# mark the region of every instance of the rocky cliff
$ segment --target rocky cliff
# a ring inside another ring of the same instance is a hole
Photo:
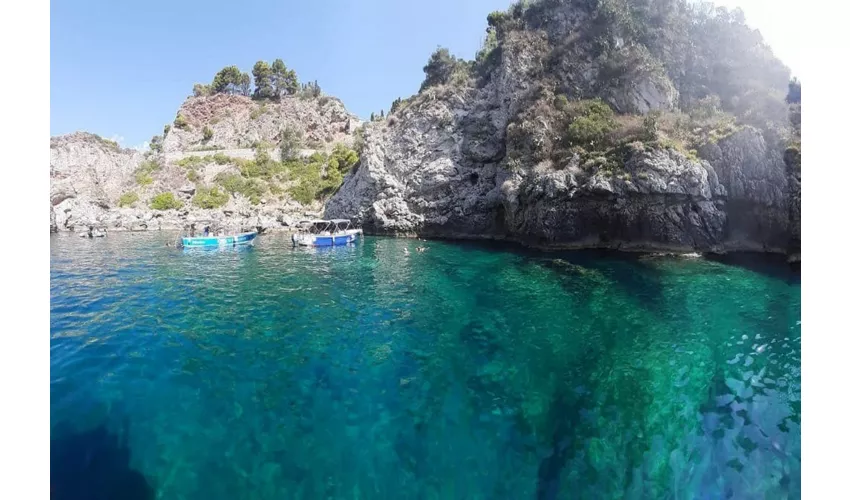
[[[437,50],[425,66],[426,79],[417,95],[395,101],[387,118],[363,124],[336,99],[313,91],[258,100],[225,92],[188,98],[145,155],[84,133],[51,139],[51,230],[72,230],[77,226],[98,225],[116,229],[181,229],[191,222],[208,222],[227,227],[271,229],[289,226],[296,218],[319,215],[357,219],[368,233],[510,240],[537,247],[721,252],[742,250],[785,253],[797,261],[800,251],[800,212],[799,83],[796,88],[795,127],[790,127],[785,93],[790,74],[739,13],[678,0],[542,0],[519,2],[505,12],[490,13],[486,41],[473,62],[457,59],[444,49]]]
[[[490,14],[489,52],[470,64],[435,53],[425,70],[444,70],[444,77],[427,75],[434,83],[398,105],[386,121],[367,124],[360,165],[326,206],[326,216],[355,218],[374,233],[512,240],[546,248],[612,248],[642,250],[788,252],[795,228],[799,235],[799,205],[788,197],[800,179],[789,181],[782,153],[788,141],[787,109],[781,98],[789,73],[759,42],[743,23],[724,11],[698,20],[682,1],[636,2],[640,5],[671,8],[671,14],[616,10],[621,2],[548,0],[516,5],[507,12]],[[649,24],[640,35],[640,22],[680,23],[682,40],[655,40]],[[713,51],[729,60],[713,61],[713,72],[739,70],[720,81],[694,61]],[[759,74],[752,89],[741,83],[753,66]],[[767,71],[757,62],[768,57],[774,62]],[[724,40],[731,29],[739,50]]]
[[[68,135],[51,138],[50,151],[51,164],[50,168],[51,190],[50,194],[51,210],[51,230],[68,230],[75,226],[97,224],[100,216],[118,201],[119,197],[130,185],[134,172],[143,159],[143,155],[135,150],[121,148],[115,143],[90,133],[78,132]]]
[[[144,154],[133,149],[123,149],[113,142],[82,132],[51,138],[51,231],[77,230],[89,226],[118,230],[181,229],[192,223],[206,224],[233,229],[276,229],[286,227],[304,216],[318,216],[322,209],[322,200],[291,196],[290,191],[300,180],[288,173],[280,161],[280,144],[286,134],[295,137],[293,157],[323,170],[336,147],[353,146],[355,132],[362,124],[357,117],[347,112],[339,100],[329,96],[287,96],[281,99],[256,101],[244,96],[219,94],[210,96],[188,98],[178,111],[174,123],[166,126],[163,136],[154,136],[151,151]],[[171,194],[175,201],[161,209],[151,209],[153,200],[163,194]],[[197,193],[214,193],[198,202]]]

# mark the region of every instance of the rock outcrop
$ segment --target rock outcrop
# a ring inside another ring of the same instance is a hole
[[[725,245],[728,249],[747,251],[763,251],[783,253],[787,250],[789,234],[789,207],[787,175],[780,148],[767,143],[760,132],[752,128],[746,128],[741,131],[703,148],[699,155],[708,160],[715,169],[720,181],[727,189],[726,211],[728,218],[725,237]]]
[[[361,124],[360,119],[347,111],[339,99],[329,96],[310,97],[286,96],[279,101],[258,102],[242,95],[215,94],[211,96],[191,97],[182,105],[177,114],[186,124],[179,126],[172,125],[163,139],[163,151],[168,154],[200,150],[231,149],[251,149],[258,143],[278,144],[282,133],[288,127],[302,134],[304,145],[312,149],[321,149],[336,142],[352,146],[354,132]],[[212,132],[210,139],[204,139],[205,127]]]
[[[287,228],[307,213],[314,215],[322,210],[321,203],[302,204],[294,201],[285,192],[285,184],[273,187],[263,179],[243,179],[238,161],[255,160],[256,146],[262,144],[275,159],[279,157],[277,146],[284,130],[289,129],[300,135],[300,156],[329,151],[337,144],[353,145],[355,132],[362,124],[357,117],[347,112],[339,100],[329,96],[308,97],[288,96],[278,101],[257,102],[243,96],[220,94],[206,97],[189,97],[177,113],[181,127],[170,125],[161,139],[159,151],[144,153],[131,149],[123,149],[113,142],[82,132],[51,138],[51,231],[71,231],[92,226],[116,230],[141,230],[182,229],[191,224],[211,224],[220,228],[272,230]],[[217,183],[218,175],[232,175],[250,183],[256,195],[251,199],[239,193],[231,194],[225,205],[215,209],[204,209],[193,205],[192,198],[199,187],[215,187],[224,191]],[[171,193],[183,204],[181,209],[153,210],[148,205],[158,193]],[[212,132],[211,137],[204,138],[205,128]],[[122,195],[132,195],[122,203]],[[196,160],[187,167],[185,160]]]
[[[590,141],[588,150],[576,146],[563,119],[571,103],[598,96],[618,114],[618,127],[635,137],[635,124],[649,135],[659,135],[640,115],[650,112],[669,114],[668,122],[685,123],[677,107],[683,99],[673,80],[687,86],[680,62],[666,53],[656,54],[637,41],[622,38],[616,23],[601,29],[598,21],[603,18],[589,3],[546,0],[488,19],[500,42],[491,52],[499,57],[483,60],[492,67],[471,84],[450,83],[429,87],[404,102],[383,122],[366,124],[360,165],[326,206],[326,217],[356,218],[370,233],[504,239],[544,248],[606,248],[672,251],[758,251],[786,253],[799,228],[799,202],[788,198],[799,192],[799,176],[789,181],[782,155],[784,145],[773,130],[769,139],[757,128],[738,123],[717,137],[696,126],[678,125],[686,133],[709,136],[698,149],[683,148],[681,139],[673,135],[614,143],[607,151]],[[782,102],[770,101],[770,119],[783,119]],[[688,86],[688,99],[707,91]],[[788,83],[786,74],[769,82]],[[676,68],[675,79],[667,75]]]
[[[546,160],[527,168],[508,169],[503,164],[505,146],[499,134],[492,131],[500,113],[477,104],[463,106],[463,102],[475,103],[475,99],[434,99],[428,91],[399,116],[398,123],[367,127],[360,168],[347,179],[339,193],[328,202],[326,216],[356,218],[370,232],[468,238],[510,239],[535,246],[571,248],[590,247],[723,251],[728,217],[724,209],[728,192],[709,162],[688,158],[675,150],[661,149],[647,150],[638,142],[628,150],[623,169],[615,173],[583,164],[577,154],[561,169]]]
[[[97,224],[97,215],[116,204],[120,195],[129,187],[134,172],[143,159],[143,155],[136,150],[120,148],[117,144],[90,133],[77,132],[69,135],[51,138],[50,152],[51,162],[50,170],[51,188],[50,196],[51,208],[51,228],[57,230],[68,230],[77,225],[86,225]]]
[[[126,183],[143,158],[142,154],[136,150],[120,148],[116,143],[85,132],[77,132],[66,136],[52,137],[50,146],[51,156],[51,203],[57,205],[65,200],[81,196],[86,196],[94,200],[99,200],[107,204],[116,201],[126,187]]]
[[[789,224],[788,231],[789,235],[788,248],[789,260],[799,262],[801,253],[801,154],[799,149],[795,147],[789,147],[784,154],[784,159],[786,167],[788,183],[788,216]]]

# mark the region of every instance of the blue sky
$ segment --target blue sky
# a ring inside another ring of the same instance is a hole
[[[422,68],[437,45],[445,46],[461,57],[473,58],[485,34],[487,13],[508,7],[510,0],[430,0],[426,2],[391,0],[346,1],[330,0],[220,2],[208,0],[201,2],[180,0],[135,2],[92,0],[56,0],[51,2],[51,136],[81,130],[119,139],[126,146],[137,146],[162,131],[163,124],[170,123],[195,82],[209,83],[218,69],[233,64],[248,72],[259,58],[271,61],[278,56],[305,81],[317,79],[324,92],[341,98],[349,110],[366,119],[372,111],[388,110],[394,98],[415,94],[423,78]]]
[[[217,2],[180,0],[135,2],[94,0],[52,0],[50,36],[51,136],[84,129],[117,140],[127,147],[139,146],[170,122],[196,82],[209,83],[220,68],[233,64],[248,72],[259,58],[269,61],[279,57],[304,80],[318,80],[324,92],[341,98],[349,110],[366,119],[372,111],[388,110],[393,99],[416,93],[423,78],[422,68],[437,45],[444,46],[460,57],[473,58],[484,37],[488,12],[506,9],[511,0],[330,0]],[[788,39],[782,21],[767,16],[776,12],[775,4],[753,0],[719,1],[725,5],[741,5],[751,24],[760,29],[779,57],[791,65],[789,52],[776,45]]]

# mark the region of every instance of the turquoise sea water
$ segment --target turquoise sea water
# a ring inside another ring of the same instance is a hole
[[[324,250],[292,249],[286,236],[262,236],[246,251],[183,251],[165,246],[174,236],[150,233],[84,240],[68,235],[51,236],[51,481],[54,498],[298,499],[747,498],[800,498],[800,281],[782,264],[743,266],[709,261],[583,253],[535,253],[470,244],[367,238],[357,246]]]

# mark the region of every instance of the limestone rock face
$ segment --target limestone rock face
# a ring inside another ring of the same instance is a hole
[[[611,158],[583,158],[563,146],[564,123],[558,121],[558,103],[599,97],[617,113],[639,115],[654,111],[678,111],[680,95],[659,55],[619,31],[623,25],[598,26],[598,15],[585,3],[548,1],[517,8],[525,11],[522,28],[500,29],[501,23],[517,23],[515,14],[494,18],[499,40],[486,74],[471,83],[455,82],[427,88],[401,103],[386,121],[366,124],[360,164],[326,205],[326,216],[356,219],[373,233],[513,240],[537,247],[602,248],[719,252],[745,250],[787,252],[799,235],[799,176],[786,173],[780,142],[751,127],[738,127],[732,134],[686,155],[661,141],[632,142],[616,161],[616,168],[610,167]]]
[[[715,144],[705,146],[699,155],[709,160],[716,170],[719,181],[726,187],[728,194],[727,212],[728,216],[727,245],[730,249],[743,250],[784,252],[787,245],[789,236],[789,213],[788,182],[785,164],[779,146],[767,143],[760,131],[747,127]]]
[[[355,218],[370,232],[456,237],[509,239],[544,247],[599,247],[722,251],[727,220],[724,209],[727,192],[709,162],[692,160],[673,150],[644,150],[638,147],[631,151],[623,172],[613,175],[601,170],[586,171],[575,161],[562,170],[545,163],[512,171],[497,163],[484,163],[463,154],[464,130],[441,126],[443,109],[437,103],[392,126],[369,127],[359,169],[348,177],[340,191],[327,205],[326,216]]]
[[[186,126],[182,128],[172,125],[163,140],[163,152],[174,153],[206,149],[247,149],[260,142],[278,143],[285,128],[291,128],[301,132],[306,143],[321,146],[341,142],[350,146],[353,141],[353,131],[362,124],[357,117],[349,113],[339,99],[328,96],[305,98],[297,96],[287,96],[278,101],[255,101],[248,97],[239,95],[216,94],[212,96],[190,97],[183,104],[176,114],[185,120]],[[206,127],[212,132],[212,137],[205,141],[203,132]]]
[[[96,135],[83,132],[77,132],[69,135],[51,138],[51,164],[50,168],[51,186],[51,204],[55,206],[68,199],[82,196],[90,200],[96,200],[107,207],[116,202],[131,180],[134,171],[143,158],[141,153],[135,150],[120,148],[117,144],[104,140]]]
[[[276,148],[283,130],[292,129],[302,134],[300,155],[307,156],[317,151],[328,151],[336,144],[354,145],[354,133],[362,124],[357,117],[347,112],[340,100],[330,96],[308,97],[285,97],[279,101],[256,102],[244,96],[220,95],[188,98],[177,113],[187,122],[183,129],[172,124],[162,142],[162,151],[145,155],[135,150],[122,148],[95,135],[82,132],[51,138],[51,231],[78,231],[89,226],[102,227],[112,230],[150,230],[181,229],[193,223],[212,221],[218,226],[235,230],[244,229],[274,230],[287,229],[308,211],[322,211],[320,202],[305,206],[281,196],[266,196],[253,205],[241,194],[232,194],[227,204],[219,209],[206,210],[193,206],[192,199],[199,186],[214,186],[218,175],[240,174],[236,160],[255,159],[255,145],[264,142],[271,144],[270,155],[280,155]],[[149,208],[150,199],[162,192],[170,192],[185,205],[179,210],[156,211]],[[158,166],[148,174],[151,180],[141,185],[137,178],[138,169],[146,161]],[[179,161],[191,157],[204,157],[209,160],[190,167],[182,166]],[[121,195],[133,193],[139,199],[125,207],[118,207]],[[233,160],[222,164],[212,160],[216,152]],[[213,133],[211,138],[204,140],[204,128],[209,128]]]
[[[784,159],[786,166],[788,185],[788,207],[789,211],[788,215],[789,225],[788,231],[789,235],[788,248],[789,260],[794,261],[800,261],[801,249],[801,158],[799,149],[795,148],[789,148],[784,155]]]
[[[347,177],[340,191],[327,203],[326,216],[354,218],[374,233],[508,239],[545,247],[589,247],[715,251],[748,250],[784,252],[789,236],[789,187],[781,154],[767,143],[757,130],[746,128],[706,148],[698,161],[671,149],[646,149],[637,144],[629,152],[622,171],[611,172],[581,165],[578,156],[558,168],[534,156],[546,143],[539,142],[516,148],[521,159],[518,168],[510,168],[505,155],[505,132],[498,132],[500,111],[491,107],[498,89],[485,89],[433,98],[440,90],[428,90],[390,122],[370,124],[365,132],[365,146],[358,170]]]

